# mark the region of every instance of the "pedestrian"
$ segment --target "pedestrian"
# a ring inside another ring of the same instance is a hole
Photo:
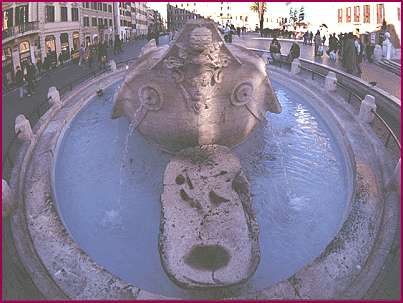
[[[303,35],[303,45],[307,45],[308,43],[308,32],[306,31]]]
[[[36,62],[36,66],[38,69],[38,73],[41,74],[42,72],[42,61],[40,57],[39,57],[37,61]]]
[[[313,46],[312,45],[313,37],[313,33],[314,32],[310,31],[309,36],[309,45]]]
[[[281,46],[279,42],[276,37],[274,37],[270,45],[270,50],[271,56],[273,59],[273,63],[280,61],[281,57]]]
[[[354,40],[354,44],[356,52],[357,59],[356,60],[356,67],[355,69],[357,76],[361,77],[362,71],[360,67],[361,62],[362,64],[363,52],[363,46],[361,40],[358,38],[360,37],[355,37]]]
[[[343,54],[344,64],[347,72],[354,75],[357,69],[357,50],[354,37],[352,32],[347,35],[347,36],[343,44],[344,45],[343,50]]]
[[[21,66],[17,66],[17,69],[15,77],[16,81],[16,84],[19,89],[19,97],[20,99],[24,97],[24,76],[22,71],[20,67]]]
[[[84,44],[81,44],[79,51],[79,61],[78,65],[81,66],[84,60],[85,51]]]
[[[291,47],[290,51],[287,57],[287,61],[291,63],[294,59],[299,58],[300,54],[300,48],[298,44],[299,43],[293,42],[292,46]]]
[[[323,50],[322,41],[319,30],[317,30],[317,31],[314,38],[314,55],[317,56],[322,56],[323,54]]]
[[[64,62],[64,59],[63,52],[61,52],[60,51],[58,60],[61,66],[63,66]]]
[[[27,96],[31,97],[34,91],[34,69],[31,62],[29,60],[26,66],[26,76],[25,74],[27,84],[27,88],[28,92],[27,91]]]

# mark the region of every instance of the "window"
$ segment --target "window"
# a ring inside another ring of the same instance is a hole
[[[370,23],[370,5],[364,5],[364,13],[363,22],[366,23]]]
[[[360,6],[354,6],[354,22],[360,22]]]
[[[19,46],[19,52],[22,53],[30,52],[30,45],[28,41],[23,41],[25,42],[21,42]]]
[[[46,6],[46,17],[45,15],[46,22],[55,22],[55,10],[54,6]]]
[[[94,11],[97,7],[97,3],[93,2],[91,2],[90,5],[91,9],[94,9]]]
[[[109,19],[109,26],[112,27],[112,19]]]
[[[338,23],[342,23],[343,9],[338,9]]]
[[[105,11],[106,13],[107,9],[107,4],[103,4],[103,11]]]
[[[346,10],[346,21],[347,23],[351,22],[351,7],[347,7]]]
[[[99,2],[98,5],[98,10],[101,11],[102,11],[102,7],[103,7],[101,2]]]
[[[17,6],[15,9],[15,25],[19,25],[23,24],[28,23],[28,5],[25,5],[21,6]]]
[[[385,18],[384,5],[385,4],[378,4],[376,5],[377,11],[377,24],[381,24]]]
[[[103,25],[103,19],[102,18],[98,18],[98,25],[101,26]]]
[[[61,16],[61,20],[62,22],[66,22],[67,20],[67,7],[62,7],[60,8],[61,10],[60,9]]]
[[[112,12],[112,5],[108,5],[108,12]]]
[[[104,23],[103,21],[104,26],[108,26],[108,22],[107,18],[104,18]]]
[[[71,8],[72,21],[79,21],[78,10],[78,8]]]
[[[85,27],[89,27],[90,26],[89,23],[89,17],[88,16],[84,16],[83,21],[83,26]]]
[[[97,18],[93,17],[91,21],[91,25],[93,26],[97,26]]]

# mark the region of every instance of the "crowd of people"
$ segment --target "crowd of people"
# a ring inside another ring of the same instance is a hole
[[[113,48],[113,52],[115,55],[121,53],[123,50],[123,40],[118,37],[116,37],[115,41],[102,41],[87,45],[81,44],[78,50],[71,50],[70,56],[64,51],[60,52],[58,56],[55,51],[48,49],[42,64],[41,58],[37,60],[36,64],[34,64],[29,60],[23,62],[21,66],[17,66],[14,78],[14,82],[19,91],[19,97],[30,96],[35,92],[36,83],[41,75],[57,67],[63,66],[66,61],[70,59],[72,63],[76,63],[80,66],[87,67],[91,69],[97,64],[100,69],[104,69],[107,67],[108,55],[108,50]]]
[[[332,62],[336,62],[337,59],[339,59],[343,68],[349,73],[358,76],[362,73],[360,65],[365,58],[369,62],[373,62],[372,58],[373,56],[375,45],[370,43],[368,36],[363,36],[362,39],[351,32],[349,33],[339,33],[337,36],[335,32],[329,36],[327,47],[325,44],[327,40],[326,36],[321,36],[319,29],[315,35],[310,31],[305,32],[303,36],[303,45],[314,46],[313,52],[315,57],[320,57],[327,54]],[[275,36],[270,45],[270,50],[271,56],[274,62],[280,60],[281,54],[281,44]],[[287,57],[287,62],[292,62],[292,60],[299,57],[300,53],[300,48],[298,43],[294,42]]]

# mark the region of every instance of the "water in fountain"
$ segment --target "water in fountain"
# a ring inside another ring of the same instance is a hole
[[[168,296],[188,298],[193,294],[174,285],[162,269],[158,249],[158,240],[163,172],[170,158],[136,132],[128,131],[128,123],[126,119],[110,120],[111,105],[110,101],[119,84],[115,84],[105,90],[103,103],[97,98],[78,114],[60,142],[56,161],[54,187],[60,215],[75,241],[99,264],[126,281],[146,290]],[[260,290],[288,277],[317,256],[331,240],[340,226],[346,205],[347,194],[345,161],[329,128],[303,98],[289,89],[273,81],[273,85],[283,107],[283,112],[279,115],[268,114],[269,123],[265,123],[259,128],[241,145],[234,150],[239,158],[251,184],[253,202],[260,228],[261,261],[255,274],[245,286],[244,291]]]

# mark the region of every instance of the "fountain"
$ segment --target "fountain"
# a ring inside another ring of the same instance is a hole
[[[370,287],[380,270],[393,237],[398,197],[389,177],[397,174],[387,151],[368,126],[372,116],[373,101],[369,95],[360,114],[356,116],[334,89],[336,77],[329,77],[323,90],[310,81],[275,68],[268,71],[261,58],[241,46],[224,44],[213,23],[198,20],[189,22],[170,47],[157,47],[151,43],[144,49],[142,57],[129,69],[117,69],[92,81],[84,83],[71,94],[62,98],[52,89],[56,102],[32,130],[26,120],[20,117],[18,130],[30,130],[19,136],[24,140],[9,183],[11,190],[7,196],[16,249],[34,283],[45,297],[55,299],[217,299],[221,298],[260,299],[310,299],[361,298]],[[97,95],[98,83],[102,83],[103,95]]]

